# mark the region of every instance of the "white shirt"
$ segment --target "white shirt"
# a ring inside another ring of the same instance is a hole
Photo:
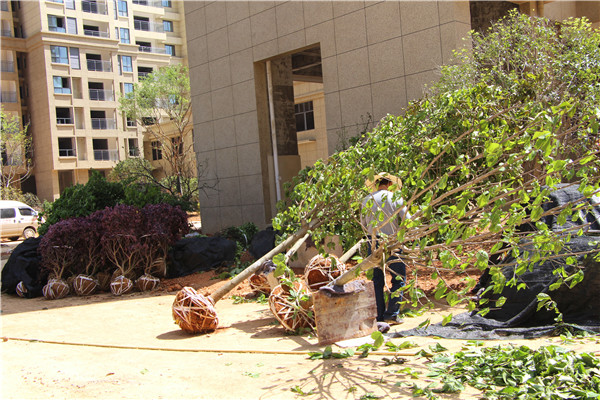
[[[369,235],[376,236],[381,234],[388,235],[395,235],[398,229],[398,218],[410,218],[407,208],[404,204],[404,200],[400,198],[394,201],[393,198],[393,193],[387,190],[379,190],[365,197],[362,204],[361,221],[362,225],[366,228]],[[378,214],[383,211],[383,221],[379,221]],[[396,217],[389,219],[398,209],[399,211]],[[372,199],[372,204],[369,210],[367,206]],[[378,221],[374,225],[373,221]]]

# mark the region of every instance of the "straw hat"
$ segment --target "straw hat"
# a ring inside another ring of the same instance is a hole
[[[402,187],[402,183],[401,179],[389,173],[381,172],[373,176],[373,180],[369,179],[366,180],[365,184],[368,188],[372,190],[376,189],[380,180],[385,179],[390,181],[394,185],[396,189],[400,189]]]

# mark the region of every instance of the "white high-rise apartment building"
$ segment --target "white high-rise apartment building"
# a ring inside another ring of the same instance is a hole
[[[118,97],[133,89],[132,85],[157,68],[171,64],[187,64],[183,1],[164,0],[62,0],[20,1],[1,1],[2,38],[1,47],[2,77],[2,106],[4,111],[19,114],[25,123],[30,123],[29,131],[32,135],[34,168],[32,177],[23,183],[22,190],[36,193],[42,199],[55,200],[65,188],[75,184],[87,182],[91,168],[107,174],[119,161],[132,157],[144,157],[152,160],[153,155],[151,142],[145,143],[143,129],[125,118],[118,110]],[[154,160],[159,170],[161,160]]]

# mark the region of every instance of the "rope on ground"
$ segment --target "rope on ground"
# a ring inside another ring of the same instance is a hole
[[[115,349],[132,350],[158,351],[179,352],[206,353],[223,353],[246,354],[262,354],[285,355],[303,355],[308,356],[312,351],[292,351],[262,350],[244,350],[222,349],[190,349],[168,348],[164,348],[140,346],[131,346],[83,343],[58,341],[9,337],[1,337],[3,342],[10,341],[18,341],[36,343],[74,346],[91,347]],[[388,356],[392,354],[391,352],[370,351],[369,355],[377,355]],[[392,353],[398,356],[416,356],[417,352],[409,353]]]
[[[163,348],[140,346],[127,346],[117,345],[95,344],[56,341],[35,339],[8,337],[1,337],[2,341],[6,342],[10,340],[35,343],[63,345],[89,347],[116,349],[131,350],[158,351],[177,352],[206,353],[220,353],[243,354],[256,354],[289,355],[310,355],[311,351],[292,351],[262,350],[243,350],[221,349],[189,349],[167,348]],[[404,352],[400,353],[376,351],[370,351],[368,355],[387,356],[393,355],[401,357],[413,357],[419,355],[421,352]],[[600,351],[590,353],[597,357],[600,357]]]

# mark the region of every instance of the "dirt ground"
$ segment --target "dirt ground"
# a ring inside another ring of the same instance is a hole
[[[397,354],[381,351],[362,358],[355,356],[347,359],[309,360],[308,352],[324,350],[315,336],[310,334],[299,336],[287,335],[273,317],[267,305],[254,302],[235,304],[231,296],[243,296],[249,294],[249,287],[244,283],[216,305],[220,326],[214,333],[202,335],[186,335],[172,320],[171,307],[177,289],[185,285],[195,287],[207,295],[224,283],[209,272],[163,282],[159,289],[149,293],[134,293],[119,297],[106,293],[83,297],[70,296],[61,300],[25,299],[3,294],[1,298],[1,399],[294,399],[298,398],[319,399],[411,398],[413,384],[424,386],[432,380],[426,377],[425,359],[414,356],[419,350],[438,343],[453,351],[459,351],[467,341],[432,338],[409,338],[420,346]],[[414,327],[429,317],[434,324],[450,312],[458,313],[463,310],[438,304],[436,308],[422,316],[407,319],[392,330],[402,330]],[[585,339],[566,345],[576,350],[598,349],[598,339]],[[533,347],[560,343],[560,338],[543,338],[533,341],[514,341]],[[476,389],[468,389],[460,394],[440,396],[455,399],[478,397]],[[418,379],[413,379],[401,370],[407,366],[422,372]],[[384,358],[391,359],[395,354],[406,360],[404,364],[386,364]],[[485,345],[509,344],[504,341],[488,341]],[[393,339],[396,345],[407,339]],[[334,351],[341,352],[341,348],[334,346]]]

